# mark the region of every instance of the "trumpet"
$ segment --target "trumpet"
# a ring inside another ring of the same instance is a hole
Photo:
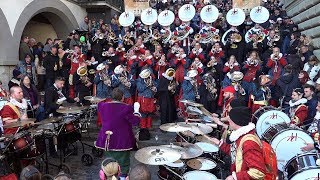
[[[64,51],[66,52],[64,53],[74,54],[76,52],[73,50],[68,49]]]
[[[197,41],[199,41],[201,39],[201,35],[199,34],[195,34],[194,36],[194,40]]]
[[[160,33],[156,32],[153,34],[153,39],[155,40],[159,40],[161,37]]]
[[[177,42],[178,40],[177,36],[172,36],[171,41],[173,43]]]
[[[273,38],[272,40],[277,42],[278,41],[280,40],[280,35],[277,33],[276,33]]]
[[[104,84],[108,86],[111,86],[111,79],[109,75],[104,72],[100,72],[102,73],[99,73],[100,77],[100,80],[103,81]]]
[[[215,60],[213,59],[211,60],[207,63],[207,67],[209,67],[209,68],[214,66]]]
[[[165,61],[164,61],[160,59],[158,62],[159,67],[160,66],[164,66],[165,65]]]
[[[141,54],[139,55],[139,59],[145,61],[146,57],[145,55]]]
[[[116,50],[118,52],[123,52],[125,50],[123,48],[117,47]]]
[[[104,36],[105,37],[103,33],[100,33],[98,36],[98,38],[102,40],[103,38],[104,40]]]
[[[116,40],[116,36],[114,32],[110,32],[108,35],[109,40]]]
[[[259,35],[257,41],[258,42],[262,42],[264,40],[264,36],[260,34]]]
[[[220,35],[216,34],[214,36],[213,34],[212,41],[215,42],[219,42],[221,39]]]
[[[109,52],[108,51],[104,51],[103,53],[102,51],[102,56],[108,56],[109,54]]]

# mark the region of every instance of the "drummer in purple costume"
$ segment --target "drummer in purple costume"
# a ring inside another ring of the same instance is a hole
[[[121,175],[120,179],[125,179],[128,173],[130,165],[130,151],[135,147],[136,143],[133,131],[132,130],[132,126],[136,126],[139,124],[141,116],[139,112],[140,105],[138,102],[134,103],[134,108],[127,104],[123,103],[123,92],[119,88],[115,88],[112,93],[112,102],[100,102],[98,105],[98,111],[102,116],[102,127],[98,135],[97,141],[95,143],[95,147],[105,150],[106,157],[111,157],[116,160],[120,164],[121,170]],[[106,135],[109,133],[111,135]]]

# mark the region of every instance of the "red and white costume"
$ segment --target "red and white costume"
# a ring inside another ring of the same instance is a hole
[[[252,60],[249,58],[248,58],[245,65],[244,64],[243,68],[246,69],[246,74],[244,76],[243,81],[250,82],[252,82],[255,77],[256,77],[256,72],[261,69],[260,68],[259,61],[257,60]]]
[[[224,66],[223,71],[225,73],[227,73],[231,71],[239,71],[240,70],[239,63],[237,62],[235,62],[231,64],[228,62],[226,62]]]
[[[189,57],[191,59],[199,58],[199,59],[203,64],[205,61],[205,57],[203,51],[203,49],[201,48],[197,50],[195,49],[194,49],[190,52]]]
[[[299,126],[303,125],[304,120],[307,118],[308,114],[308,107],[304,104],[307,103],[307,99],[303,98],[295,102],[292,102],[292,100],[289,101],[290,108],[289,113],[291,120],[291,124],[295,124],[295,125]]]
[[[187,64],[186,54],[184,54],[180,55],[180,59],[181,58],[180,60],[177,53],[175,60],[174,58],[173,64],[175,65],[176,74],[175,72],[175,77],[176,81],[180,84],[182,84],[182,83],[184,79],[185,72]]]
[[[80,64],[86,60],[86,58],[84,54],[78,53],[78,57],[76,57],[72,59],[71,60],[71,68],[69,72],[70,76],[69,74],[69,79],[70,89],[69,94],[70,98],[74,98],[75,96],[75,94],[73,82],[73,74],[76,73],[77,69],[79,68]]]
[[[279,79],[281,75],[282,71],[282,70],[287,64],[286,60],[285,59],[282,54],[281,52],[279,55],[279,59],[277,60],[273,60],[274,56],[274,54],[271,54],[271,56],[268,60],[267,65],[268,68],[271,68],[268,74],[273,77],[272,80],[272,85],[275,85],[277,79]]]
[[[255,135],[255,125],[252,123],[250,123],[246,126],[244,126],[236,130],[231,133],[229,138],[232,144],[228,144],[222,141],[221,140],[220,149],[227,154],[231,154],[231,162],[232,162],[230,170],[234,179],[237,180],[261,179],[264,179],[266,171],[262,149],[260,144],[252,140],[246,140],[241,142],[242,138],[249,134]]]

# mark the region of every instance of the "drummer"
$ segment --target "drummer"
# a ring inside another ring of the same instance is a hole
[[[17,122],[20,118],[20,120],[25,120],[28,118],[27,115],[27,103],[26,99],[23,98],[23,92],[20,86],[14,86],[10,88],[10,102],[9,102],[4,106],[0,112],[3,122],[4,125],[8,125],[8,124]],[[4,130],[4,134],[15,134],[18,128],[5,128]]]
[[[255,125],[250,122],[251,116],[250,109],[246,107],[237,107],[230,110],[230,117],[229,122],[232,133],[227,138],[227,143],[219,140],[215,138],[211,138],[213,143],[220,146],[220,149],[226,153],[231,155],[231,159],[232,163],[230,170],[233,173],[225,179],[227,180],[242,179],[264,179],[266,171],[265,162],[263,158],[263,153],[262,149],[260,145],[261,143],[259,139],[255,133]],[[252,136],[253,140],[250,140]],[[243,144],[239,143],[243,142]]]
[[[57,77],[55,80],[54,84],[50,87],[46,89],[45,94],[45,100],[44,105],[45,111],[45,115],[48,116],[51,114],[54,116],[58,116],[59,115],[56,111],[62,104],[65,101],[67,101],[71,103],[78,102],[79,102],[79,98],[77,97],[73,99],[67,98],[69,96],[65,96],[62,92],[62,88],[64,87],[65,79],[62,77]]]

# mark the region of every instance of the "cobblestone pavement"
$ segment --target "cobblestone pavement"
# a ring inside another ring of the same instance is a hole
[[[81,149],[80,151],[81,143],[78,141],[77,145],[79,149],[77,155],[72,155],[67,158],[65,163],[70,167],[72,179],[79,180],[99,180],[99,176],[100,164],[106,156],[98,157],[94,157],[93,164],[90,166],[84,166],[81,161],[81,158],[83,154]],[[163,132],[159,129],[160,121],[155,118],[153,122],[153,130],[150,131],[151,135],[151,139],[147,141],[142,141],[138,142],[139,148],[150,146],[154,146],[168,144],[175,141],[176,133],[171,133]],[[83,139],[82,137],[83,142],[92,145],[96,138],[98,133],[99,129],[93,125],[90,125],[89,132],[91,133],[82,133]],[[157,175],[158,171],[158,166],[148,166],[148,167],[151,172],[152,180],[157,180],[159,179]],[[135,151],[131,151],[131,167],[139,163],[134,157]],[[56,175],[58,172],[57,168],[50,166],[50,175]],[[92,148],[88,146],[85,146],[85,153],[92,154]],[[60,159],[50,159],[52,163],[58,164]],[[137,132],[139,128],[135,128],[134,131]],[[225,177],[225,174],[222,176]]]
[[[65,164],[69,167],[71,171],[71,175],[72,179],[79,180],[99,180],[99,176],[100,164],[105,157],[104,154],[101,158],[97,157],[94,157],[92,166],[86,166],[82,164],[81,159],[83,153],[81,147],[81,143],[77,142],[78,151],[77,155],[72,155],[66,158]],[[154,120],[154,127],[152,131],[150,131],[151,135],[151,139],[147,141],[139,142],[138,143],[139,148],[163,144],[168,144],[169,140],[172,142],[175,137],[175,133],[164,133],[160,131],[158,127],[160,122],[158,120]],[[98,128],[94,127],[94,125],[90,125],[89,132],[91,133],[82,133],[82,142],[87,144],[92,145],[96,138],[99,130]],[[158,166],[148,166],[152,174],[152,180],[158,180],[157,176]],[[57,168],[53,166],[49,166],[49,175],[55,176],[59,172]],[[131,167],[139,163],[134,157],[135,151],[131,151]],[[85,145],[85,153],[92,154],[92,147]],[[54,164],[59,164],[59,158],[49,158],[50,162]],[[134,131],[136,132],[139,130],[135,127]],[[157,137],[157,142],[156,139],[156,135]]]

